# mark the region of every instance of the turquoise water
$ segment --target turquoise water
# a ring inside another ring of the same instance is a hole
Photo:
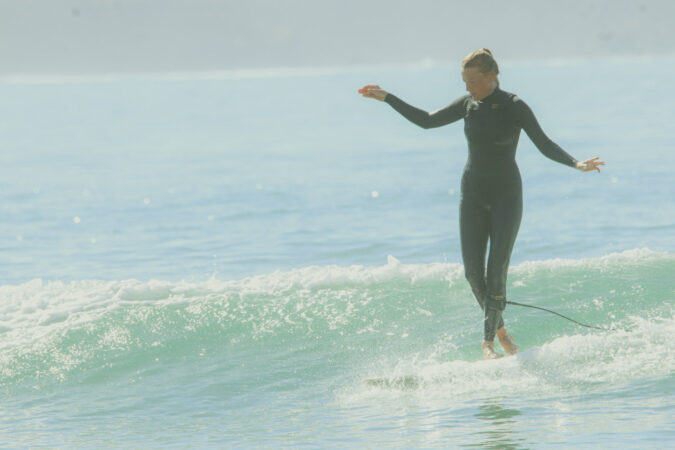
[[[11,447],[447,447],[514,448],[563,447],[665,448],[674,435],[673,293],[675,209],[672,175],[672,95],[666,88],[675,73],[675,62],[642,60],[595,63],[504,63],[502,86],[526,99],[550,136],[579,159],[599,155],[609,163],[602,174],[581,174],[544,158],[523,135],[518,156],[525,188],[525,211],[508,281],[509,299],[552,309],[584,323],[618,329],[610,332],[587,329],[542,311],[508,306],[504,320],[523,351],[515,357],[486,362],[480,360],[481,314],[464,278],[459,251],[457,210],[459,179],[467,151],[460,124],[427,132],[412,126],[385,105],[355,95],[361,85],[376,82],[414,104],[430,110],[444,105],[463,92],[457,66],[445,65],[186,77],[139,77],[135,79],[3,81],[0,129],[4,148],[0,155],[2,206],[0,277],[0,445]]]

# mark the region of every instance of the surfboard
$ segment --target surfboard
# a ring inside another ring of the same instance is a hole
[[[364,383],[370,386],[384,388],[407,389],[415,389],[419,388],[422,379],[420,377],[412,375],[402,376],[390,378],[374,378],[363,380]]]

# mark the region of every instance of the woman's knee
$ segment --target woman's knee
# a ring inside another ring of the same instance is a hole
[[[465,270],[465,277],[473,289],[480,289],[484,290],[486,285],[485,279],[485,275],[481,271],[477,270]]]

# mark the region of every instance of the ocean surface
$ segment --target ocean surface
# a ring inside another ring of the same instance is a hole
[[[381,102],[360,98],[356,90],[374,82],[420,108],[435,111],[465,92],[456,64],[104,77],[22,77],[0,79],[0,445],[5,448],[220,448],[243,447],[326,448],[668,448],[675,438],[675,197],[674,180],[675,58],[594,61],[510,62],[502,63],[501,87],[519,95],[531,106],[547,134],[579,160],[599,156],[608,163],[601,173],[582,173],[544,158],[523,133],[517,156],[524,184],[524,217],[512,259],[507,296],[511,301],[540,306],[612,332],[586,328],[541,310],[508,306],[505,324],[522,349],[518,355],[494,361],[481,361],[482,315],[463,275],[458,234],[459,181],[467,151],[461,123],[433,130],[418,129]]]

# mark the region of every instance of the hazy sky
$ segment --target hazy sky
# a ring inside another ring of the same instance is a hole
[[[0,0],[0,74],[71,74],[164,71],[195,71],[298,66],[338,66],[348,64],[419,62],[423,60],[458,61],[472,49],[490,47],[499,59],[560,58],[586,58],[600,56],[675,53],[675,0],[571,0],[554,2],[543,0],[483,0],[479,2],[447,0],[69,0]]]

